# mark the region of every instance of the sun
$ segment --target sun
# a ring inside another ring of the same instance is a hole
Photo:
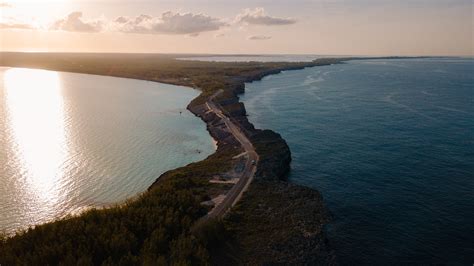
[[[53,20],[64,16],[70,8],[70,6],[75,0],[4,0],[0,0],[1,7],[0,8],[1,13],[0,16],[0,22],[4,20],[13,20],[18,23],[25,24],[44,25],[49,23]]]
[[[70,0],[0,0],[0,5],[3,7],[7,7],[7,9],[23,8],[29,6],[36,6],[34,7],[41,6],[48,6],[60,4],[62,4],[72,1]]]

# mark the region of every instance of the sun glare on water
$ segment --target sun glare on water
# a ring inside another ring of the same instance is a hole
[[[41,203],[53,204],[58,201],[59,182],[63,175],[61,165],[67,153],[63,107],[63,101],[61,93],[61,86],[58,73],[49,71],[26,69],[10,69],[5,72],[4,84],[6,100],[7,116],[10,127],[8,131],[15,143],[14,151],[17,162],[29,189]]]

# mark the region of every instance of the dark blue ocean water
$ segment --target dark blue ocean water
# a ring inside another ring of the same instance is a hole
[[[331,245],[336,249],[340,262],[346,265],[424,264],[443,263],[451,265],[472,265],[474,261],[474,59],[417,59],[413,60],[380,60],[354,61],[344,64],[284,72],[247,85],[246,93],[241,97],[247,108],[251,120],[257,127],[272,129],[280,133],[289,142],[293,159],[290,181],[317,189],[322,193],[334,219],[327,229]]]

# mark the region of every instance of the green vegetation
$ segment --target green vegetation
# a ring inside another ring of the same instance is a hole
[[[103,210],[91,210],[78,217],[70,218],[42,225],[19,234],[11,239],[4,240],[0,245],[0,264],[5,265],[71,265],[75,264],[84,265],[107,265],[164,264],[168,263],[179,264],[206,264],[209,257],[205,245],[189,232],[190,225],[207,211],[200,206],[200,196],[193,193],[192,188],[199,186],[193,179],[175,179],[167,182],[142,195],[136,200],[123,205]]]
[[[335,258],[333,251],[328,246],[321,226],[329,221],[329,216],[323,205],[322,198],[317,191],[285,182],[256,179],[240,202],[222,222],[214,227],[223,237],[213,240],[221,244],[217,246],[210,246],[212,264],[217,265],[333,265]]]
[[[187,166],[175,169],[165,173],[161,176],[160,176],[158,184],[166,180],[176,178],[187,178],[192,177],[197,179],[201,179],[206,182],[214,175],[224,172],[230,169],[232,165],[231,161],[233,156],[237,155],[239,153],[240,149],[233,147],[226,146],[224,147],[219,147],[216,153],[213,154],[204,160],[196,163],[192,163]],[[156,185],[154,184],[152,187]]]
[[[112,208],[90,210],[76,217],[70,217],[36,227],[19,233],[12,238],[0,237],[0,265],[165,265],[205,265],[209,263],[208,247],[213,245],[213,238],[198,230],[191,230],[193,224],[209,211],[199,203],[208,200],[213,191],[219,190],[222,185],[208,183],[209,178],[213,175],[230,169],[232,157],[239,153],[238,149],[229,146],[219,148],[217,152],[202,161],[167,172],[146,192],[134,199]],[[212,227],[206,226],[202,229],[210,232]]]
[[[203,169],[217,170],[229,168],[229,156],[234,154],[232,150],[220,151],[204,161],[171,171],[165,174],[166,178],[156,184],[149,190],[135,199],[115,207],[99,210],[91,210],[77,217],[68,218],[38,226],[18,234],[12,238],[0,239],[0,265],[9,265],[90,265],[205,265],[210,261],[207,246],[212,244],[206,234],[191,230],[193,223],[208,212],[200,203],[208,198],[211,184],[203,177],[207,175]]]

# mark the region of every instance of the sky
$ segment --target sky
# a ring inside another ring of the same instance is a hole
[[[274,0],[134,0],[0,0],[0,51],[50,52],[117,52],[140,53],[196,53],[219,54],[299,54],[346,55],[474,55],[474,22],[473,13],[474,1],[470,0]]]

